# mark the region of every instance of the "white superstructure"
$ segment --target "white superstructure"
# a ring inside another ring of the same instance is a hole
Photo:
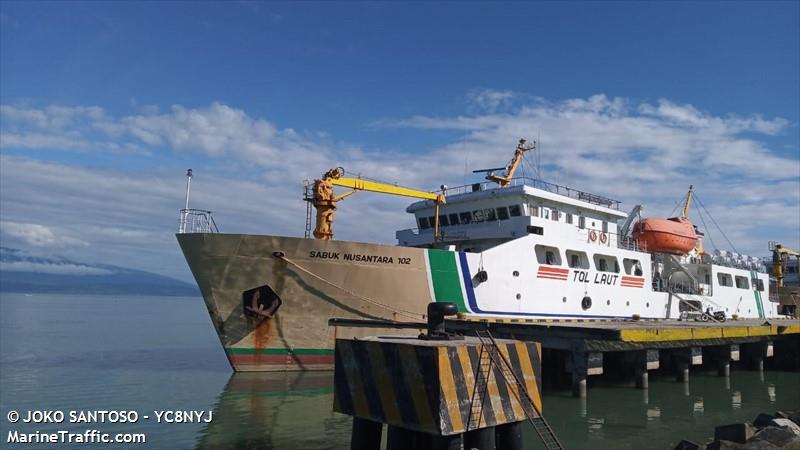
[[[778,315],[777,303],[770,301],[768,276],[758,259],[727,252],[703,253],[701,237],[697,248],[684,255],[648,252],[627,235],[628,214],[619,210],[619,202],[605,197],[536,180],[515,178],[506,188],[487,182],[446,190],[447,203],[439,208],[440,237],[433,243],[434,205],[432,201],[415,202],[406,209],[415,216],[419,228],[397,231],[396,236],[401,246],[439,248],[457,252],[456,263],[465,305],[474,314],[517,317],[578,317],[601,318],[677,318],[722,311],[728,317],[773,317]],[[619,232],[618,221],[625,221],[624,232]]]

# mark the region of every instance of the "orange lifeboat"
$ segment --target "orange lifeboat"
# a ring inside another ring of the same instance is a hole
[[[655,252],[677,254],[685,254],[689,252],[695,247],[698,237],[692,223],[684,217],[675,217],[670,219],[650,218],[642,220],[634,225],[632,232],[632,237],[639,245],[643,249],[649,252]]]

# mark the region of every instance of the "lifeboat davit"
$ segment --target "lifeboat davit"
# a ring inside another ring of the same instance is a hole
[[[689,220],[683,217],[677,217],[668,219],[656,218],[650,218],[644,219],[634,225],[632,232],[632,237],[642,249],[647,251],[682,255],[691,251],[695,246],[698,238],[693,225]]]

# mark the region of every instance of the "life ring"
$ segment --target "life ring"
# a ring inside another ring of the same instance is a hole
[[[607,242],[608,238],[606,233],[602,232],[601,231],[599,238],[601,243],[605,244]]]
[[[590,230],[589,235],[589,240],[593,242],[597,240],[597,235],[595,231],[594,230]]]

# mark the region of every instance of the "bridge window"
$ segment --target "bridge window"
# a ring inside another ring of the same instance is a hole
[[[607,233],[608,233],[608,222],[604,221],[602,223],[602,232]]]
[[[562,264],[560,254],[558,249],[554,247],[542,245],[535,245],[535,251],[539,264],[554,265],[559,266]]]
[[[595,266],[598,271],[605,272],[619,272],[619,266],[616,257],[608,255],[596,254],[593,256]]]
[[[485,220],[484,211],[485,210],[474,210],[473,213],[473,221],[477,223],[483,222]]]
[[[573,215],[570,213],[566,213],[566,215],[565,219],[567,224],[572,224],[573,222]]]
[[[459,213],[460,223],[463,224],[470,224],[472,221],[472,214],[469,212],[461,212],[463,213]]]
[[[487,221],[496,221],[497,217],[494,208],[484,209],[484,214],[486,222]]]
[[[509,212],[510,216],[515,217],[521,216],[521,209],[519,205],[513,205],[509,206]]]
[[[750,288],[748,279],[746,277],[740,276],[736,276],[735,279],[736,287],[742,289],[748,289]]]
[[[505,207],[498,207],[497,210],[497,218],[500,220],[507,220],[509,217],[508,213],[508,209]]]
[[[762,279],[756,279],[757,290],[762,292],[765,290],[764,285],[764,283]]]
[[[431,228],[434,228],[436,225],[436,220],[434,216],[430,216],[429,218],[428,216],[428,221]]]
[[[551,216],[552,220],[557,221],[559,220],[559,212],[556,208],[552,208],[551,212]]]
[[[459,223],[459,217],[457,213],[453,213],[449,214],[449,219],[450,225],[458,225]]]
[[[440,215],[439,218],[439,225],[442,226],[449,226],[449,223],[447,215]]]
[[[531,211],[530,215],[534,217],[539,217],[539,207],[537,206],[530,206],[530,211]]]
[[[639,260],[635,259],[623,258],[623,266],[627,275],[631,275],[632,274],[636,276],[642,276],[643,275],[641,264]]]
[[[542,214],[542,218],[547,219],[549,219],[549,209],[542,207],[541,210]]]
[[[589,263],[587,255],[585,252],[571,250],[567,250],[566,255],[568,262],[569,268],[576,268],[589,269]]]
[[[585,217],[583,216],[579,216],[578,225],[578,226],[580,229],[584,229],[585,227]]]
[[[730,274],[726,273],[719,272],[717,273],[718,277],[718,284],[721,286],[732,287],[733,285],[733,280]]]
[[[430,228],[428,220],[426,217],[420,217],[419,219],[418,217],[419,228],[422,229],[426,229]]]

